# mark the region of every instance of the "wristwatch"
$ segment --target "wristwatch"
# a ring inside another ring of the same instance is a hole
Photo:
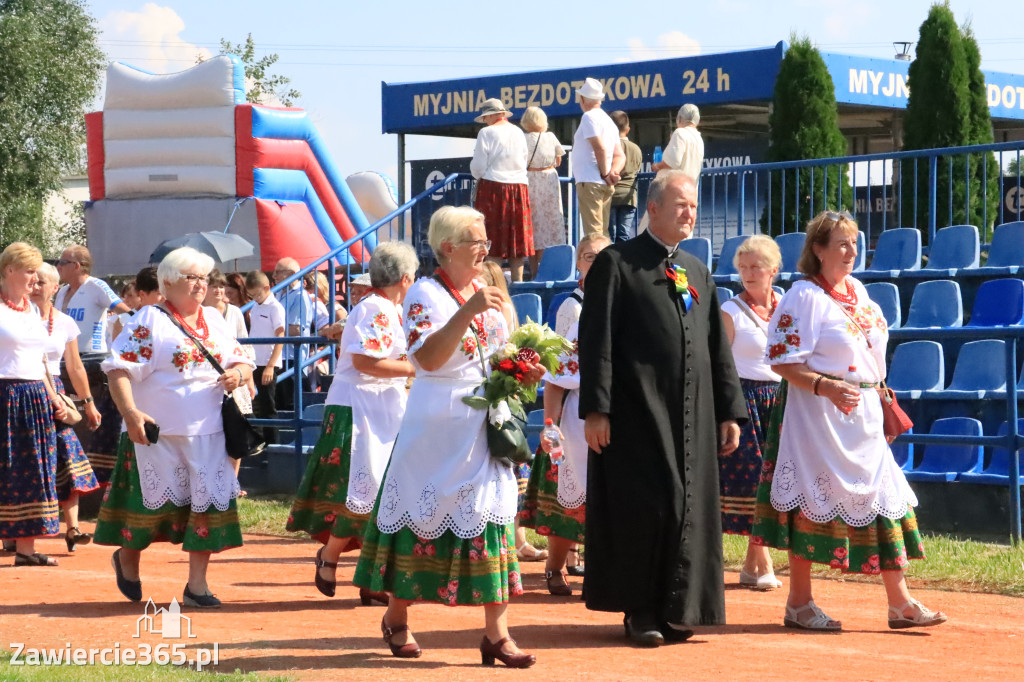
[[[83,399],[83,402],[86,404],[92,403],[94,402],[94,398],[92,396],[88,396]]]

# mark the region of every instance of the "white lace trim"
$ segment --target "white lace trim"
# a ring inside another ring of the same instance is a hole
[[[586,500],[586,481],[580,482],[577,477],[575,468],[569,459],[565,458],[558,468],[558,483],[556,499],[563,508],[574,509],[584,504]]]
[[[225,452],[223,432],[204,436],[162,436],[158,443],[148,446],[136,446],[133,462],[138,468],[143,505],[148,509],[155,510],[169,502],[178,507],[189,507],[196,512],[206,511],[212,506],[219,511],[226,511],[232,499],[238,496],[240,487],[234,473],[232,461]]]
[[[795,463],[788,461],[781,464],[774,473],[770,497],[773,508],[786,513],[798,507],[805,516],[814,523],[827,523],[838,517],[850,526],[861,527],[871,524],[879,515],[891,519],[899,519],[906,515],[908,507],[918,506],[918,499],[900,472],[898,484],[890,470],[896,463],[887,464],[880,483],[877,487],[871,488],[861,478],[855,482],[852,490],[841,489],[837,494],[833,487],[834,476],[826,471],[818,472],[811,487],[810,498],[803,492],[797,492],[798,488],[806,490],[803,486],[797,486],[801,476]]]
[[[487,484],[491,492],[487,494],[480,509],[476,507],[476,484],[472,482],[463,483],[454,496],[441,500],[432,482],[422,487],[414,503],[418,518],[414,519],[408,507],[396,517],[392,516],[403,504],[398,484],[393,478],[386,481],[377,518],[378,529],[383,533],[392,534],[407,526],[419,537],[426,539],[435,539],[448,530],[464,540],[480,536],[488,523],[506,525],[514,522],[517,510],[514,503],[515,482],[502,479],[496,471]],[[511,494],[514,501],[511,505],[506,504],[506,498]],[[505,506],[511,506],[508,512],[502,511]]]
[[[349,477],[346,503],[346,507],[351,511],[358,514],[367,514],[372,511],[379,489],[379,484],[375,482],[373,476],[368,467],[360,466],[357,472]]]

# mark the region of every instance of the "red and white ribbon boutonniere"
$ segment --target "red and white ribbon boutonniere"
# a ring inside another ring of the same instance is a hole
[[[689,284],[686,274],[686,269],[675,263],[669,262],[666,271],[666,275],[671,282],[673,282],[676,292],[680,297],[684,304],[685,310],[689,311],[694,301],[699,302],[699,295],[695,288]]]

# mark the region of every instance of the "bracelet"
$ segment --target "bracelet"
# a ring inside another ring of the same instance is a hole
[[[92,396],[88,396],[83,399],[83,402],[86,404],[92,403],[94,402],[94,398]]]
[[[812,392],[815,396],[819,396],[819,385],[823,378],[824,380],[824,375],[818,374],[812,383]]]
[[[236,366],[236,371],[238,374],[240,383],[244,383],[244,379],[242,374],[240,370]]]

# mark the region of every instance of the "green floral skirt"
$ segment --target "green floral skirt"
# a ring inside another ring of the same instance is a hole
[[[211,505],[205,512],[194,512],[190,506],[178,507],[169,501],[154,511],[144,506],[133,444],[126,433],[121,433],[116,464],[111,475],[109,487],[104,496],[94,537],[97,544],[123,547],[141,551],[154,542],[169,542],[173,544],[182,544],[185,551],[196,552],[216,552],[243,545],[237,513],[236,500],[232,499],[226,511],[220,511]]]
[[[366,528],[361,552],[354,576],[355,585],[375,591],[390,592],[400,599],[414,601],[433,601],[448,605],[481,605],[507,602],[512,595],[519,595],[523,593],[515,551],[514,526],[487,523],[482,535],[469,539],[458,538],[450,529],[434,540],[420,538],[406,526],[393,534],[382,533],[376,526],[376,508]]]
[[[358,550],[369,515],[354,513],[346,507],[352,438],[352,410],[350,406],[326,406],[320,437],[307,460],[307,467],[296,494],[286,527],[291,532],[305,531],[316,540],[326,544],[331,536],[349,539],[341,551]]]
[[[552,466],[548,455],[539,449],[534,460],[528,485],[518,518],[519,524],[523,527],[533,528],[540,535],[557,537],[578,543],[585,543],[585,504],[573,509],[564,508],[557,500],[558,476],[558,466]]]
[[[750,543],[789,551],[808,561],[827,565],[849,573],[878,574],[882,571],[903,570],[908,566],[908,559],[925,559],[923,544],[913,509],[909,507],[906,515],[900,519],[891,519],[880,516],[872,523],[863,527],[851,527],[838,517],[827,523],[817,523],[806,518],[799,508],[784,512],[777,511],[771,504],[770,497],[773,474],[777,460],[781,427],[785,408],[788,385],[782,382],[769,424],[755,507],[755,516]]]

